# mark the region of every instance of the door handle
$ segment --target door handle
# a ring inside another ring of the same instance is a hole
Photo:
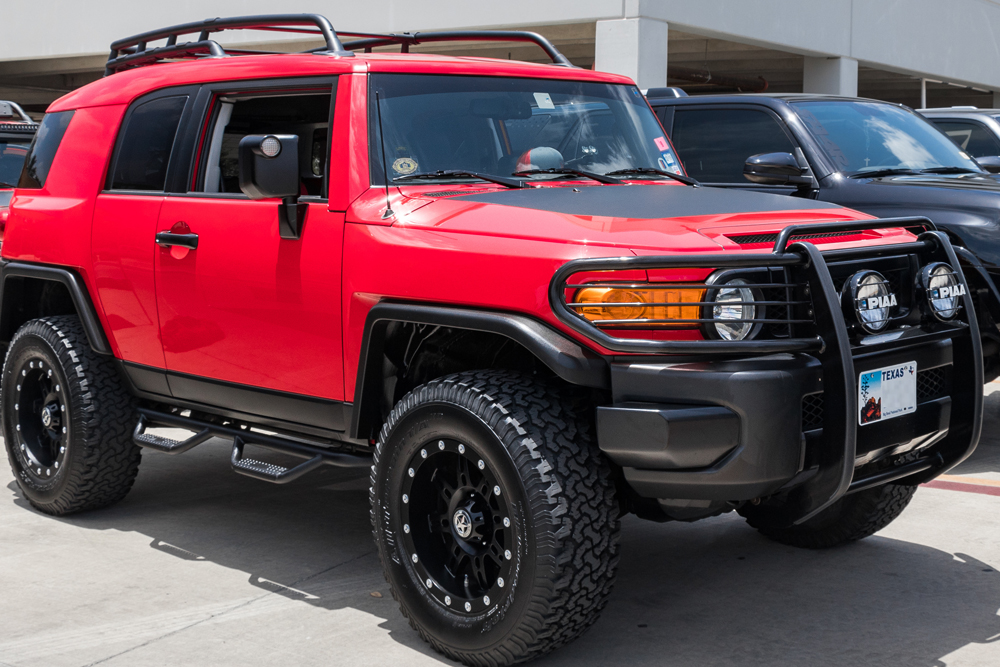
[[[175,233],[168,231],[158,232],[155,236],[155,242],[160,246],[165,248],[174,246],[178,246],[194,250],[198,247],[198,234],[190,233]]]

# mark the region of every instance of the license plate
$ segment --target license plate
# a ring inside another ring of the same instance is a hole
[[[858,401],[860,425],[869,424],[905,415],[916,411],[916,382],[917,366],[914,361],[895,365],[861,373],[859,377]]]

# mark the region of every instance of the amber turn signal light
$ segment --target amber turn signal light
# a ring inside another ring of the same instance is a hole
[[[574,296],[573,304],[581,304],[574,309],[588,320],[599,324],[629,324],[628,320],[645,320],[637,323],[645,326],[678,327],[698,327],[696,322],[671,322],[671,320],[697,320],[700,316],[700,305],[705,293],[705,289],[665,289],[592,287],[580,289]]]

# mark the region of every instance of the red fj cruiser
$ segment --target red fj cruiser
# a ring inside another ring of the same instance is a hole
[[[113,43],[106,77],[52,104],[18,184],[3,249],[0,337],[7,347],[2,383],[3,435],[24,497],[43,513],[62,514],[106,506],[126,496],[145,448],[177,454],[216,437],[230,439],[235,472],[282,484],[323,465],[371,467],[371,523],[386,578],[410,623],[440,652],[474,666],[525,661],[574,639],[593,623],[608,600],[618,560],[620,516],[629,511],[654,520],[694,520],[736,510],[766,535],[787,544],[819,548],[871,535],[899,515],[919,485],[970,455],[980,434],[983,370],[975,304],[948,238],[923,219],[878,220],[828,203],[702,188],[684,176],[654,114],[631,80],[575,68],[544,39],[529,33],[437,33],[339,37],[321,15],[216,19],[147,33]],[[406,53],[422,41],[531,40],[552,56],[553,65]],[[319,33],[326,46],[299,55],[224,51],[210,34],[237,27]],[[297,455],[303,463],[287,469],[248,457],[250,447]],[[177,442],[146,431],[163,425],[191,430],[193,437]],[[402,54],[370,53],[385,45],[401,45]]]
[[[4,228],[8,217],[9,210],[8,206],[21,171],[30,141],[39,126],[15,103],[7,101],[0,101],[0,241],[2,241]]]

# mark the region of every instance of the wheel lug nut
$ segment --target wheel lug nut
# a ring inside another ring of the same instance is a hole
[[[55,463],[54,461],[54,466],[57,470],[59,467],[59,462],[57,461]]]
[[[446,605],[450,606],[451,602],[451,597],[446,595],[444,599]]]
[[[458,447],[458,449],[460,453],[464,453],[465,451],[465,446],[462,444],[461,443]]]
[[[407,504],[409,499],[407,494],[403,494],[402,499],[403,503],[406,504]]]
[[[503,522],[504,527],[510,527],[510,520],[508,517],[504,517]]]
[[[512,554],[510,550],[505,550],[504,555],[507,560],[511,560],[512,556]]]
[[[46,472],[46,474],[47,476],[51,476],[51,469],[47,469]]]
[[[498,586],[502,588],[504,585],[504,581],[502,577],[499,577],[497,581]]]
[[[485,468],[485,464],[483,460],[479,460],[477,465],[480,470],[482,470]]]
[[[60,453],[64,453],[65,452],[65,448],[66,447],[62,446],[60,448]],[[64,427],[64,431],[65,433],[65,429]]]
[[[404,533],[409,534],[410,530],[410,528],[408,524],[404,524],[403,528],[404,532]]]
[[[465,610],[468,612],[472,611],[471,610],[471,604],[470,602],[466,602],[464,606]]]
[[[432,586],[432,581],[429,577],[427,580],[426,578],[425,584],[427,588],[431,588]]]
[[[501,491],[500,487],[497,485],[493,488],[494,495],[498,496],[501,495]]]
[[[411,559],[413,563],[417,563],[419,559],[417,554],[413,554],[411,557]]]
[[[426,449],[422,449],[420,453],[421,453],[421,457],[425,459],[427,458],[427,453]]]
[[[445,444],[443,441],[439,441],[438,444],[439,451],[440,450],[444,450],[445,448]]]
[[[490,599],[488,596],[484,596],[483,599],[484,606],[485,605],[489,605],[490,603]]]
[[[408,473],[409,477],[414,477],[415,473],[414,469],[413,468],[409,468]]]

